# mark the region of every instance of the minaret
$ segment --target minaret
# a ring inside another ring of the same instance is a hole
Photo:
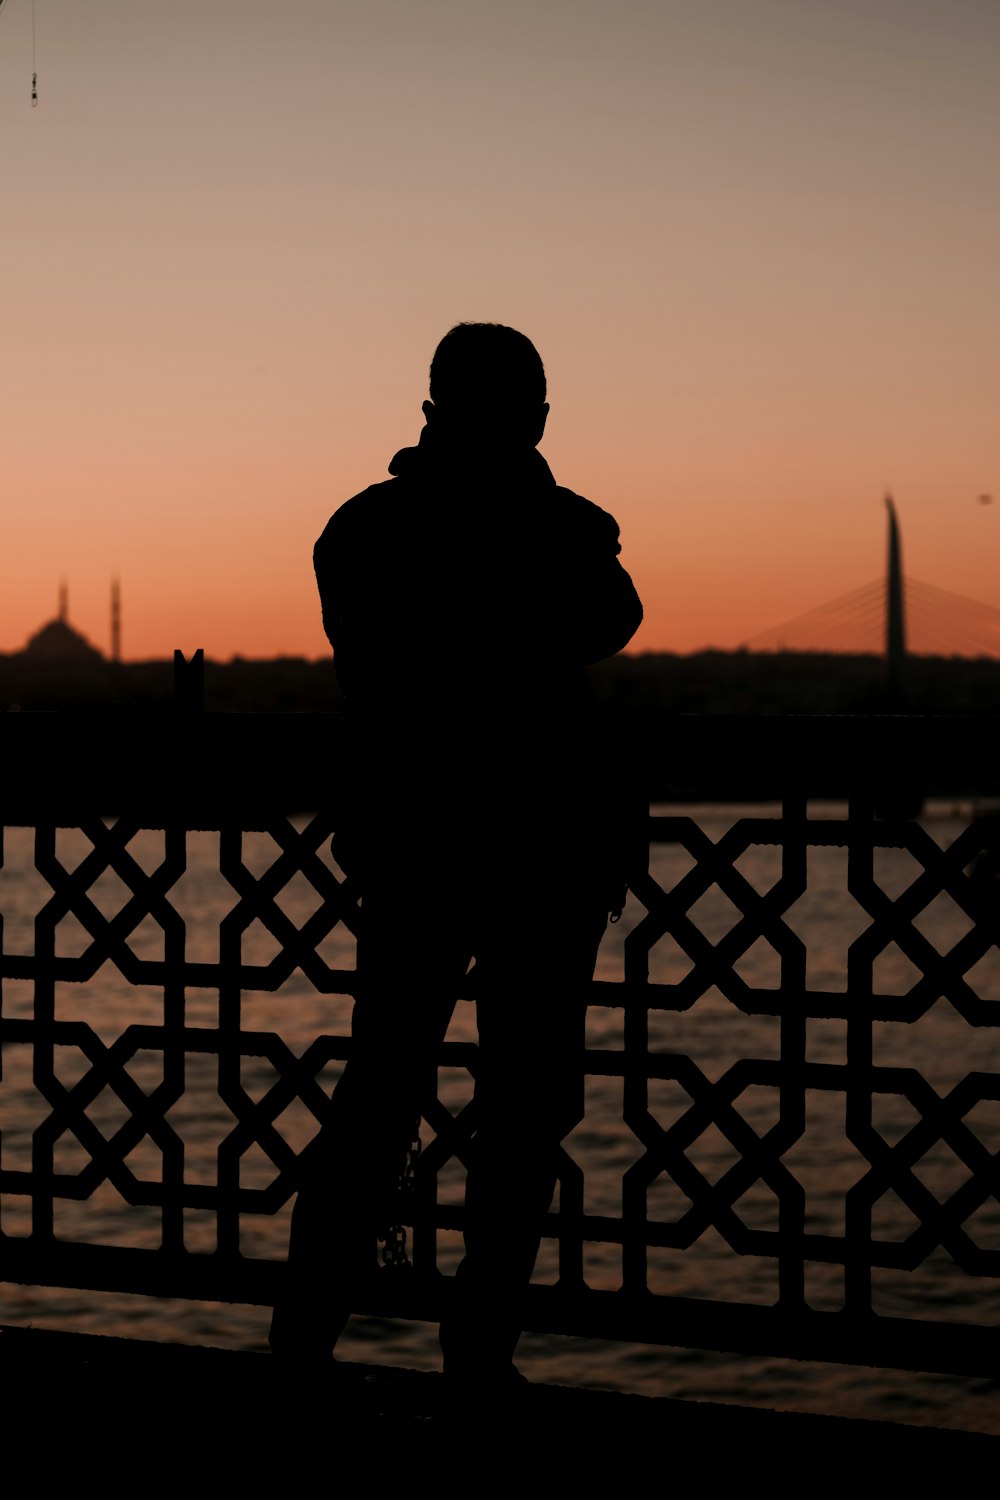
[[[68,623],[68,586],[64,580],[60,582],[58,600],[58,620],[63,623]]]
[[[116,663],[121,661],[121,604],[119,579],[113,578],[111,585],[111,660]]]
[[[892,496],[887,493],[885,499],[888,515],[888,538],[886,616],[886,690],[889,706],[899,706],[903,697],[903,682],[906,658],[904,599],[900,540],[897,516]]]

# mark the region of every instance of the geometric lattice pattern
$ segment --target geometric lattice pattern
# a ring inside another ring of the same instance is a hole
[[[781,1298],[792,1304],[804,1300],[809,1263],[843,1266],[847,1310],[871,1311],[873,1273],[879,1268],[913,1271],[942,1249],[969,1276],[1000,1277],[1000,887],[991,868],[995,836],[988,826],[970,825],[944,849],[916,822],[876,822],[862,806],[848,819],[806,819],[805,806],[786,803],[782,822],[744,818],[714,844],[688,819],[654,818],[650,835],[685,847],[695,863],[669,891],[648,876],[635,879],[634,891],[646,912],[627,940],[626,989],[631,997],[644,992],[645,1005],[629,1004],[625,1051],[649,1058],[626,1082],[625,1120],[645,1149],[625,1181],[624,1220],[643,1218],[647,1193],[660,1173],[672,1179],[688,1202],[670,1225],[644,1236],[646,1242],[688,1247],[711,1225],[736,1252],[778,1260]],[[655,1054],[647,1047],[650,1008],[687,1010],[713,988],[744,1015],[776,1018],[781,1040],[773,1058],[742,1057],[712,1082],[690,1057]],[[825,848],[846,849],[847,889],[860,923],[834,987],[809,987],[806,944],[789,918],[807,893],[808,855]],[[880,1054],[892,1055],[889,1033],[909,1031],[932,1012],[948,1009],[952,1024],[925,1028],[926,1064],[946,1037],[950,1053],[946,1089],[934,1088],[918,1066],[880,1065]],[[853,1149],[853,1181],[843,1183],[841,1223],[819,1234],[811,1229],[801,1170],[830,1175]],[[713,884],[730,900],[738,919],[715,943],[693,921],[692,910]],[[658,938],[670,934],[692,965],[673,986],[649,982],[648,957]],[[769,842],[780,848],[780,868],[771,887],[760,891],[739,872],[739,861],[753,845]],[[709,1181],[691,1159],[693,1145],[712,1129],[731,1146],[733,1159],[717,1181]],[[685,1095],[685,1107],[665,1130],[649,1107],[649,1078],[671,1079]],[[848,1151],[838,1150],[830,1135],[830,1110],[824,1110],[826,1139],[810,1152],[796,1150],[806,1137],[813,1100],[838,1103],[835,1116]],[[777,955],[773,984],[748,984],[739,962],[762,941]],[[752,1228],[740,1211],[741,1200],[765,1185],[776,1205],[774,1229]],[[759,1131],[741,1100],[768,1090],[779,1100],[772,1124]],[[814,1055],[810,1033],[819,1024],[827,1035],[840,1022],[843,1052],[835,1062]],[[880,961],[892,955],[897,988],[886,994],[878,973]],[[878,883],[878,856],[890,852],[895,891]],[[630,1267],[641,1282],[645,1247],[634,1241]],[[920,1176],[923,1162],[934,1179],[933,1190]],[[896,1205],[888,1216],[877,1211],[888,1199]]]
[[[537,1276],[550,1327],[672,1336],[649,1309],[690,1299],[777,1312],[922,1319],[939,1286],[952,1288],[940,1318],[967,1326],[1000,1321],[1000,902],[989,827],[974,823],[943,843],[917,822],[879,822],[859,803],[848,818],[808,816],[805,801],[788,798],[779,817],[741,816],[714,837],[691,816],[651,817],[649,867],[633,871],[624,922],[610,931],[591,992],[587,1117],[569,1137]],[[147,828],[130,818],[9,829],[1,879],[0,1246],[10,1280],[270,1302],[280,1273],[298,1156],[322,1119],[348,1044],[359,906],[330,851],[331,821],[275,817],[262,829]],[[458,1254],[465,1147],[473,1130],[474,1020],[462,1005],[441,1054],[439,1100],[428,1109],[412,1199],[400,1208],[410,1230],[413,1274],[382,1287],[395,1311],[427,1314]]]

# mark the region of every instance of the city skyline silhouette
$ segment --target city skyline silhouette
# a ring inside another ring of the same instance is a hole
[[[894,499],[887,493],[889,550],[884,575],[838,596],[813,605],[801,613],[738,641],[734,650],[757,652],[817,652],[843,655],[891,653],[889,619],[894,595],[900,616],[895,652],[908,651],[913,655],[1000,658],[1000,608],[913,577],[901,566],[902,532]],[[28,654],[66,660],[93,651],[114,661],[123,660],[121,580],[112,577],[109,583],[106,652],[69,621],[69,585],[66,579],[59,581],[57,615],[33,631],[19,651],[0,652],[4,655]],[[892,579],[894,550],[898,583]],[[673,651],[669,654],[696,655],[697,651]],[[231,659],[244,659],[247,653],[236,651]],[[992,501],[991,495],[980,495],[980,503]],[[701,651],[721,649],[710,644]],[[172,654],[164,649],[158,659]],[[282,653],[293,658],[299,653]]]

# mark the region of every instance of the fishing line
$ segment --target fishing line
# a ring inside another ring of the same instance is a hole
[[[38,101],[37,72],[36,19],[35,0],[31,0],[32,68],[31,91],[31,106],[36,108]],[[5,0],[0,0],[0,17],[4,13]]]

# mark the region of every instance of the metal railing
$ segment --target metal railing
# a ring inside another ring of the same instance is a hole
[[[621,1093],[612,1149],[569,1138],[545,1243],[552,1274],[529,1289],[527,1326],[543,1331],[992,1376],[1000,1359],[1000,989],[988,994],[976,971],[1000,946],[1000,889],[995,879],[996,830],[983,818],[946,843],[887,805],[906,787],[957,794],[989,787],[1000,721],[898,719],[677,720],[663,737],[672,785],[707,798],[751,781],[781,794],[780,816],[740,815],[715,839],[693,817],[659,813],[647,821],[651,862],[636,858],[618,971],[594,978],[587,1078],[594,1089]],[[2,724],[3,821],[27,863],[12,870],[0,965],[5,1096],[30,1076],[31,1119],[7,1111],[0,1149],[0,1276],[9,1282],[269,1305],[285,1272],[281,1252],[255,1253],[255,1229],[288,1212],[301,1149],[325,1114],[331,1080],[350,1049],[345,1007],[358,981],[349,953],[359,917],[355,893],[327,854],[337,815],[322,810],[338,777],[338,722],[309,716],[17,717]],[[458,1093],[435,1107],[403,1216],[411,1230],[412,1268],[374,1273],[357,1310],[436,1320],[448,1295],[448,1245],[462,1228],[461,1197],[438,1189],[460,1160],[475,1117]],[[812,861],[842,849],[855,932],[833,981],[812,978],[807,901]],[[191,882],[193,845],[217,852],[216,888],[225,890],[211,945],[191,937],[207,906]],[[711,1239],[719,1265],[748,1267],[750,1296],[720,1296],[685,1273]],[[199,1122],[180,1116],[206,1066],[223,1126],[195,1151]],[[934,1008],[947,1015],[953,1067],[940,1071],[942,1041],[894,1054],[885,1038],[915,1037]],[[926,1313],[927,1268],[943,1258],[962,1295]],[[470,1039],[444,1042],[441,1075],[474,1076],[476,1048]],[[88,1229],[88,1209],[109,1188],[122,1203],[116,1236]],[[887,994],[878,968],[889,950],[908,964],[908,981]],[[959,935],[943,944],[928,933],[928,914],[943,901]],[[850,797],[848,817],[809,807],[811,790]],[[916,1286],[912,1309],[879,1291],[888,1276]],[[300,1031],[253,1024],[263,999]],[[908,862],[909,875],[883,885],[884,852]],[[604,1185],[594,1198],[587,1150],[596,1151]],[[311,1038],[301,1033],[304,995],[319,1021]],[[766,881],[747,864],[764,849],[774,868]],[[729,919],[704,918],[711,900],[728,902]]]

